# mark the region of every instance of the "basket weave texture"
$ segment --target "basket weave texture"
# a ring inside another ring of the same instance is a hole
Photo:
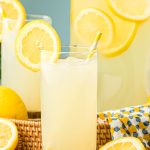
[[[18,129],[19,136],[19,140],[18,145],[16,149],[17,150],[42,150],[41,126],[41,121],[39,120],[34,121],[28,120],[29,121],[16,120],[12,120],[16,125]],[[110,127],[108,123],[103,123],[105,124],[97,124],[97,149],[106,143],[111,140],[111,138]]]

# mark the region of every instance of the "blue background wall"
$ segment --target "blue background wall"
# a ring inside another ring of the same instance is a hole
[[[70,0],[19,0],[22,2],[26,9],[27,13],[33,14],[37,14],[48,15],[52,18],[53,25],[55,29],[56,29],[60,36],[63,44],[66,45],[70,44],[69,43],[70,19]]]

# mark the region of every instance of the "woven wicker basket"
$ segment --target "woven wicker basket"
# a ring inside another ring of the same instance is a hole
[[[27,121],[17,120],[12,120],[16,125],[18,129],[19,135],[19,140],[17,148],[17,150],[40,150],[42,149],[41,132],[41,124],[40,120],[31,120]],[[97,127],[97,149],[101,146],[105,144],[106,143],[111,140],[110,126],[106,123],[102,124],[98,124]]]

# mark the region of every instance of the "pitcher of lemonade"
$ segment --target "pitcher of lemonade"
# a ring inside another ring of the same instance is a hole
[[[98,111],[101,111],[109,109],[115,109],[128,106],[141,104],[146,103],[149,95],[148,91],[149,91],[147,84],[149,76],[148,77],[148,72],[150,72],[150,0],[71,0],[71,45],[77,45],[90,46],[97,32],[101,32],[103,34],[98,46],[99,52],[99,61],[98,68],[99,72],[98,79]]]

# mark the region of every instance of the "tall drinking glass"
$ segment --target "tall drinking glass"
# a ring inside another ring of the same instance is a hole
[[[17,35],[20,30],[20,28],[10,29],[11,25],[17,22],[17,20],[11,19],[5,18],[7,19],[3,19],[2,41],[2,84],[7,86],[11,88],[17,92],[20,95],[24,102],[29,112],[39,112],[40,110],[40,76],[39,72],[35,72],[25,67],[18,59],[16,53],[15,44]],[[51,23],[51,19],[47,16],[33,15],[27,15],[27,19],[25,22],[25,24],[33,20],[43,20],[47,21]]]
[[[41,51],[41,100],[42,122],[42,133],[43,149],[46,150],[50,149],[55,150],[96,150],[96,124],[97,102],[97,58],[96,53],[89,61],[85,61],[88,55],[88,52],[82,52],[84,50],[88,50],[88,48],[78,47],[62,47],[63,51],[67,51],[71,49],[74,51],[77,49],[81,52],[65,52],[56,53],[55,56],[57,55],[60,56],[58,60],[54,62],[50,57],[54,55],[50,52],[46,51]]]

